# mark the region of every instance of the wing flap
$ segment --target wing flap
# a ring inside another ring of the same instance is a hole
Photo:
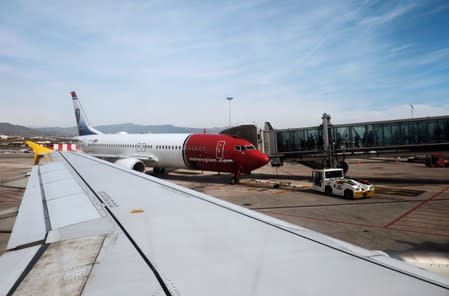
[[[26,268],[36,254],[40,247],[41,246],[34,246],[28,248],[7,252],[0,257],[0,295],[7,295],[10,290],[11,290]]]
[[[98,236],[96,237],[91,237],[74,240],[61,241],[49,245],[44,254],[36,263],[15,291],[14,294],[21,295],[31,295],[36,293],[42,295],[80,295],[100,249],[104,240],[104,236]]]
[[[118,230],[112,234],[108,235],[105,240],[97,259],[98,264],[95,264],[92,270],[83,292],[83,295],[103,295],[107,296],[114,295],[165,295],[159,283],[151,270],[141,256],[122,232]],[[112,279],[120,279],[118,280],[110,280]]]
[[[7,249],[13,249],[20,246],[25,245],[44,240],[47,232],[42,201],[43,198],[41,190],[39,175],[39,166],[34,166],[31,173],[18,213],[10,238],[8,242]]]
[[[45,202],[49,216],[52,230],[61,228],[91,220],[100,219],[102,216],[94,205],[85,188],[82,188],[73,174],[64,162],[54,162],[42,166],[42,172],[41,176],[42,180]]]

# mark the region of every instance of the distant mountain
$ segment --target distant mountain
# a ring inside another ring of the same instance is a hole
[[[78,133],[77,129],[74,125],[73,127],[68,127],[64,128],[58,127],[51,127],[33,128],[36,130],[46,135],[56,136],[69,137],[73,137],[78,135]]]
[[[0,134],[2,135],[15,136],[22,136],[26,137],[31,136],[40,136],[44,135],[41,131],[19,125],[15,125],[8,123],[0,123]]]
[[[147,133],[203,133],[204,129],[197,128],[179,127],[170,124],[162,125],[141,125],[130,123],[126,123],[122,124],[104,125],[94,127],[105,133],[117,133],[121,132],[134,133],[138,133],[142,134]],[[67,128],[54,127],[30,128],[18,125],[14,125],[7,123],[0,123],[0,134],[22,136],[55,136],[70,137],[77,136],[78,132],[76,127],[65,127]],[[210,128],[206,129],[206,133],[218,133],[225,128]]]

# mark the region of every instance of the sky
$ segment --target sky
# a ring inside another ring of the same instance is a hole
[[[449,115],[449,2],[445,0],[387,1],[364,0],[342,1],[238,1],[148,1],[17,1],[0,1],[0,121],[32,127],[55,126],[69,127],[75,124],[70,91],[76,91],[91,123],[95,125],[131,122],[138,124],[169,124],[199,128],[228,126],[229,106],[226,97],[233,97],[231,104],[231,125],[254,123],[261,128],[266,120],[275,128],[293,128],[320,125],[323,112],[330,114],[334,124],[409,118],[413,110],[413,117]]]

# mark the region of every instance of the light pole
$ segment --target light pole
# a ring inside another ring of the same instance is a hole
[[[233,100],[233,97],[227,97],[226,99],[228,100],[229,104],[229,127],[231,127],[231,100]]]
[[[411,108],[411,119],[413,119],[413,115],[414,107],[412,104],[409,104]]]

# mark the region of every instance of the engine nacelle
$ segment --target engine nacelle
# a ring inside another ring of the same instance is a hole
[[[120,159],[116,161],[115,160],[115,164],[125,168],[135,170],[143,173],[144,171],[145,173],[145,164],[140,160],[132,158],[123,158],[125,159]]]

